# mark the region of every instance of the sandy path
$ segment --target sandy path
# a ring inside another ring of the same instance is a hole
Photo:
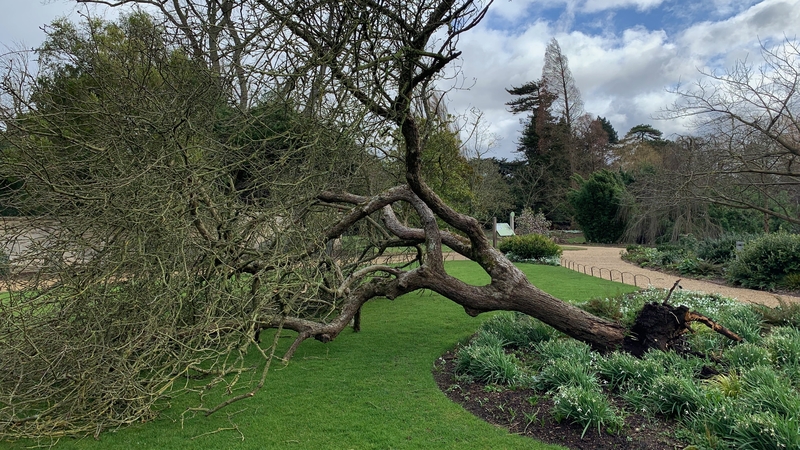
[[[669,289],[680,277],[638,267],[622,260],[620,255],[624,248],[616,247],[567,247],[576,249],[564,250],[562,257],[562,265],[578,271],[599,276],[608,280],[610,275],[613,280],[643,287],[650,285],[655,287]],[[800,297],[784,295],[779,295],[767,292],[726,286],[702,280],[682,279],[680,285],[683,289],[711,293],[716,293],[742,301],[762,304],[772,307],[779,305],[779,299],[792,302],[800,302]]]

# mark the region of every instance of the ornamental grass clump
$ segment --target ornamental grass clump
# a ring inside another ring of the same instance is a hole
[[[800,420],[797,416],[791,417],[780,416],[769,412],[764,412],[743,416],[731,430],[730,440],[733,448],[744,450],[783,449],[800,449]]]
[[[707,361],[696,356],[682,355],[672,351],[665,351],[651,350],[644,355],[643,360],[648,361],[660,366],[664,369],[664,373],[682,377],[687,379],[691,379],[700,374]]]
[[[587,366],[592,363],[594,355],[590,348],[587,344],[571,339],[553,339],[534,345],[532,353],[535,357],[533,361],[534,368],[538,370],[547,365],[557,360],[563,359],[568,361],[577,366]]]
[[[771,360],[774,365],[779,368],[790,366],[795,366],[800,359],[800,330],[792,327],[775,327],[769,335],[764,340],[764,347],[769,351]]]
[[[746,372],[741,377],[743,386],[741,396],[745,407],[754,412],[770,412],[785,417],[800,417],[800,393],[781,373],[769,367],[763,366],[757,366]]]
[[[793,302],[789,303],[779,298],[779,306],[773,308],[762,305],[754,305],[753,307],[756,312],[762,316],[762,320],[766,323],[772,325],[791,326],[796,328],[800,327],[800,303]]]
[[[506,353],[502,346],[502,341],[497,337],[492,338],[492,333],[485,333],[477,339],[457,352],[455,372],[460,375],[467,375],[479,381],[491,384],[514,385],[522,378],[523,374],[520,368],[519,360],[512,354]]]
[[[719,311],[715,318],[720,323],[725,324],[725,327],[732,331],[741,337],[747,342],[754,343],[759,343],[762,338],[762,333],[764,326],[763,317],[750,305],[740,303],[736,303]],[[728,345],[735,345],[734,341],[726,340]]]
[[[628,387],[634,385],[650,385],[657,376],[664,374],[664,368],[656,361],[652,359],[639,359],[627,353],[618,352],[614,352],[597,361],[597,371],[601,378],[608,383],[608,387],[613,390],[627,390]]]
[[[598,390],[569,385],[559,387],[553,398],[554,407],[552,413],[557,422],[567,419],[584,427],[581,438],[585,435],[589,428],[596,428],[599,434],[603,429],[610,433],[618,432],[624,424],[624,418],[609,402],[607,398]]]
[[[600,387],[596,376],[593,372],[588,364],[583,364],[574,362],[567,359],[557,359],[544,367],[533,379],[533,387],[538,390],[542,391],[553,392],[560,387],[567,386],[573,386],[590,390],[599,390]]]
[[[504,341],[504,347],[519,348],[532,345],[540,342],[552,339],[556,334],[556,330],[540,321],[527,315],[516,312],[502,312],[489,319],[482,325],[481,330],[493,333]]]
[[[700,406],[703,393],[692,378],[670,374],[657,376],[651,385],[643,389],[640,399],[641,405],[649,411],[659,413],[669,417],[679,418],[695,410]]]
[[[771,364],[770,355],[768,350],[753,343],[745,342],[727,349],[723,353],[723,361],[725,361],[732,367],[736,367],[742,369],[749,369],[758,366]]]

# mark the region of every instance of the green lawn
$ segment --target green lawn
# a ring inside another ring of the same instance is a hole
[[[181,424],[181,414],[196,398],[175,399],[157,421],[101,434],[99,442],[90,438],[61,440],[57,448],[120,449],[218,449],[361,449],[386,448],[479,449],[496,448],[559,449],[514,435],[481,421],[446,398],[438,389],[430,373],[433,363],[438,356],[473,333],[487,315],[472,319],[457,305],[437,295],[425,292],[410,294],[394,301],[377,300],[364,305],[361,334],[346,330],[332,344],[305,341],[288,366],[275,365],[264,388],[255,398],[234,404],[210,417],[185,415]],[[575,301],[633,291],[634,287],[590,277],[558,267],[523,264],[522,269],[541,288],[561,298]],[[478,285],[489,281],[474,262],[459,261],[446,263],[449,272]],[[0,448],[27,448],[32,442],[0,443]],[[286,337],[282,345],[289,345],[291,338]]]

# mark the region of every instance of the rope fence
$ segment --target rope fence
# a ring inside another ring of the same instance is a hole
[[[583,264],[561,257],[560,262],[561,266],[585,274],[605,279],[604,274],[608,277],[607,279],[611,281],[618,281],[627,284],[632,284],[637,287],[646,287],[652,284],[651,280],[648,276],[620,270],[593,266]],[[640,279],[646,280],[647,284],[639,286]],[[626,282],[626,275],[628,281]]]

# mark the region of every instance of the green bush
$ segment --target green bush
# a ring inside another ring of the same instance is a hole
[[[719,264],[724,264],[734,259],[736,255],[736,241],[747,242],[753,240],[756,236],[752,234],[727,234],[715,239],[708,239],[698,242],[697,247],[697,257],[709,262]]]
[[[701,276],[699,277],[715,275],[721,275],[722,271],[720,267],[708,261],[694,257],[687,257],[687,258],[679,262],[676,267],[680,274],[686,276]]]
[[[537,234],[532,234],[523,236],[513,236],[503,240],[498,246],[499,250],[514,260],[524,261],[529,260],[538,260],[560,256],[562,253],[562,249],[548,237]]]
[[[568,199],[575,212],[575,219],[584,233],[587,242],[612,243],[619,241],[626,227],[626,222],[620,218],[619,211],[626,193],[625,184],[619,174],[604,169],[593,173],[585,180],[578,175],[574,176],[580,188],[571,192]]]
[[[780,284],[783,288],[791,290],[800,290],[800,272],[795,272],[797,273],[792,273],[788,274],[782,279]]]
[[[726,277],[729,282],[751,288],[773,290],[782,282],[787,275],[800,272],[800,235],[784,233],[767,234],[749,242],[739,254],[737,259],[733,260],[728,267]]]

